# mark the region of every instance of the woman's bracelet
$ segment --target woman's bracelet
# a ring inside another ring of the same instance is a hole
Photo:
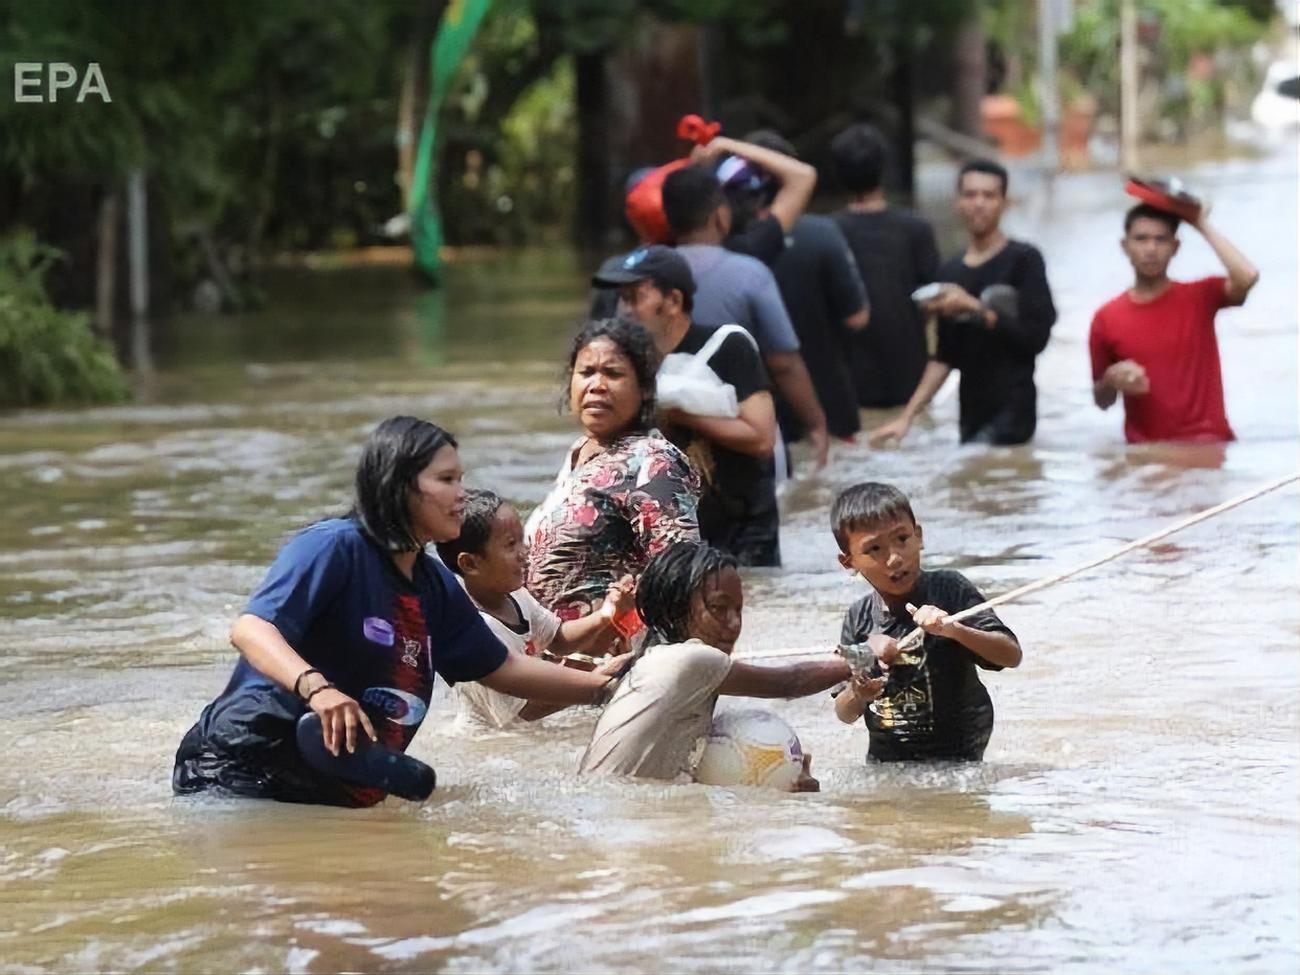
[[[329,689],[336,689],[336,686],[332,683],[327,682],[311,691],[305,698],[305,702],[309,704],[313,697],[322,691]]]
[[[301,683],[303,679],[313,674],[321,675],[321,671],[315,668],[308,668],[298,675],[293,684],[293,693],[302,699]]]

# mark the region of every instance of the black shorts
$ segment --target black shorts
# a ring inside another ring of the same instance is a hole
[[[286,802],[348,806],[358,805],[347,785],[320,775],[302,760],[295,741],[296,722],[306,707],[294,694],[282,688],[253,685],[235,688],[207,706],[194,726],[185,734],[177,750],[172,779],[173,791],[179,795],[205,794],[270,799]]]

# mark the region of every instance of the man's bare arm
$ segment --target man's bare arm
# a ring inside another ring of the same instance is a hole
[[[710,154],[725,152],[746,159],[775,177],[780,185],[776,196],[770,206],[770,211],[786,232],[790,231],[798,217],[804,213],[811,198],[817,182],[817,171],[813,166],[779,152],[738,140],[720,136],[710,141],[707,147]]]
[[[1259,280],[1260,272],[1243,254],[1202,216],[1194,225],[1210,245],[1228,273],[1225,285],[1225,293],[1230,304],[1243,304],[1250,291]]]

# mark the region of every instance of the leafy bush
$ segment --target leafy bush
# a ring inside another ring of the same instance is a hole
[[[44,290],[44,275],[63,256],[55,249],[40,243],[27,232],[0,239],[0,406],[20,406],[121,401],[128,395],[127,383],[111,351],[92,333],[86,315],[57,310],[49,301]]]
[[[1157,103],[1146,122],[1153,131],[1162,120],[1174,123],[1182,130],[1190,123],[1209,124],[1223,110],[1233,79],[1250,72],[1249,48],[1268,33],[1270,7],[1246,0],[1139,0],[1137,8],[1144,77],[1160,86]],[[1118,114],[1120,105],[1119,0],[1086,0],[1076,6],[1072,29],[1061,37],[1061,65],[1097,98],[1102,113]],[[1193,65],[1198,59],[1214,68],[1198,77]],[[1253,78],[1242,89],[1253,89]]]

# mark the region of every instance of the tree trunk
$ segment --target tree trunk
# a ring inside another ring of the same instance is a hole
[[[657,166],[682,155],[685,145],[676,137],[676,124],[684,114],[695,113],[708,117],[704,89],[705,29],[689,24],[667,24],[645,17],[638,22],[634,41],[608,60],[611,89],[611,153],[616,191],[630,171],[643,166]]]
[[[982,138],[981,102],[987,86],[986,37],[977,15],[972,16],[963,23],[956,34],[953,43],[954,70],[952,82],[952,106],[951,125],[954,130],[972,138]]]
[[[907,205],[913,205],[915,198],[915,156],[914,152],[915,134],[913,65],[912,47],[914,42],[911,22],[906,22],[898,26],[892,47],[893,63],[889,84],[891,100],[896,113],[897,123],[895,130],[895,190]]]
[[[132,314],[131,351],[132,364],[138,373],[149,376],[153,370],[150,336],[149,313],[149,234],[146,181],[143,169],[135,168],[128,174],[127,193],[127,221],[130,282],[130,301]]]
[[[606,51],[575,54],[575,73],[578,128],[576,198],[579,202],[575,214],[575,241],[583,249],[599,250],[605,248],[611,221],[613,191],[609,158],[610,131],[609,118],[609,86],[606,68]]]
[[[110,187],[102,197],[99,210],[95,303],[96,310],[94,319],[95,331],[104,340],[111,341],[113,336],[115,289],[116,280],[118,215],[119,204],[117,190]]]

